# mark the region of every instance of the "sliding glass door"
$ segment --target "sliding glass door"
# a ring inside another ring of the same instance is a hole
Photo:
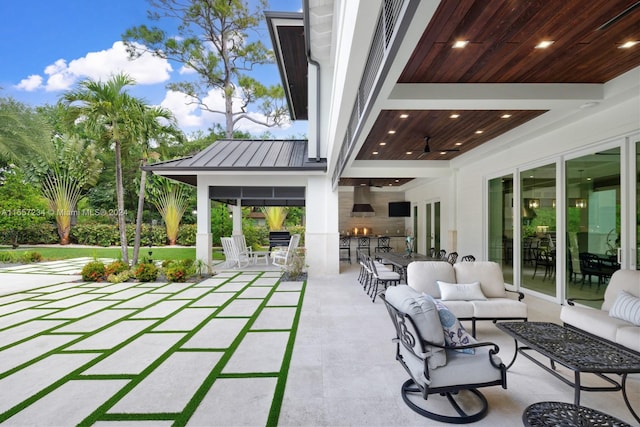
[[[556,234],[556,163],[525,170],[520,172],[520,219],[521,223],[520,254],[520,282],[523,287],[555,297],[556,293],[556,265],[557,261]]]
[[[513,253],[514,221],[513,202],[514,198],[513,175],[506,175],[493,179],[489,180],[488,185],[488,256],[488,260],[497,262],[501,265],[505,281],[509,283],[513,283]]]
[[[566,201],[567,259],[565,294],[567,298],[597,298],[602,297],[611,274],[620,267],[618,256],[621,245],[621,215],[622,203],[621,170],[621,147],[616,147],[566,161]]]

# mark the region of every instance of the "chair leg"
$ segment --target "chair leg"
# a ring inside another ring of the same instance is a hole
[[[454,394],[450,392],[441,393],[441,395],[446,397],[459,416],[444,415],[430,411],[423,407],[418,405],[416,401],[428,402],[422,396],[422,391],[417,387],[412,379],[408,379],[402,386],[401,393],[404,401],[410,409],[421,415],[439,422],[459,424],[468,423],[472,423],[480,420],[486,416],[488,408],[488,404],[487,400],[481,392],[476,389],[472,389],[462,390]],[[458,400],[463,400],[462,393],[471,395],[468,400],[473,400],[473,406],[472,410],[464,410],[458,402]],[[416,396],[412,398],[408,397],[411,394]],[[436,395],[428,395],[431,397]]]

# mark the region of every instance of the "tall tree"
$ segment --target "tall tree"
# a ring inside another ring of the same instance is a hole
[[[97,140],[114,149],[117,209],[117,214],[123,262],[128,263],[128,248],[126,232],[123,179],[122,174],[122,144],[130,140],[130,135],[133,130],[133,120],[142,109],[140,100],[128,94],[125,88],[135,83],[133,79],[124,74],[118,74],[113,76],[106,82],[90,80],[85,80],[79,83],[78,87],[65,93],[62,98],[64,103],[69,107],[72,118],[85,120],[87,126],[96,136]]]
[[[157,153],[152,151],[151,145],[153,141],[158,146],[166,145],[167,138],[174,140],[182,141],[184,137],[181,131],[177,128],[174,117],[169,110],[159,107],[148,107],[144,106],[137,121],[137,125],[132,136],[137,139],[141,153],[140,160],[141,171],[138,198],[138,203],[136,219],[136,228],[134,241],[133,258],[132,263],[137,265],[140,246],[141,234],[145,195],[146,179],[147,173],[144,169],[150,157]]]
[[[256,31],[267,4],[267,0],[259,0],[255,11],[250,11],[247,2],[240,0],[148,0],[153,10],[148,11],[149,18],[153,21],[164,19],[178,23],[177,34],[170,34],[159,28],[142,25],[128,29],[122,36],[131,57],[137,57],[148,51],[156,56],[178,62],[197,74],[197,79],[168,84],[169,89],[185,93],[204,110],[224,115],[226,138],[232,138],[234,129],[239,121],[245,119],[266,126],[278,125],[289,119],[284,100],[284,92],[281,86],[277,85],[267,87],[249,75],[255,66],[273,62],[273,55],[260,40],[250,42],[249,31]],[[218,89],[224,98],[224,108],[220,109],[209,103],[206,99],[211,89]],[[248,110],[252,106],[265,117],[259,118]]]

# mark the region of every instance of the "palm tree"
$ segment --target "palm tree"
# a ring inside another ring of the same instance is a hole
[[[166,142],[166,137],[172,137],[182,141],[184,135],[177,127],[175,119],[171,112],[167,109],[159,107],[149,107],[145,106],[140,112],[135,131],[136,138],[142,151],[141,156],[141,171],[136,220],[136,229],[135,233],[132,265],[137,264],[139,253],[141,236],[142,220],[144,205],[146,181],[147,172],[144,168],[148,161],[148,159],[157,153],[151,151],[151,142],[154,141],[162,148]],[[162,120],[166,121],[166,124],[161,123]]]
[[[136,117],[137,111],[141,111],[143,102],[128,94],[125,90],[126,86],[134,84],[134,80],[125,74],[117,74],[105,82],[90,80],[85,80],[79,83],[79,87],[64,94],[63,99],[70,109],[72,118],[86,121],[88,127],[101,143],[106,144],[108,148],[113,147],[115,158],[117,214],[123,262],[128,263],[128,248],[127,244],[124,202],[124,193],[122,173],[122,143],[129,141],[129,135],[134,129],[132,119]]]
[[[268,225],[270,231],[275,231],[282,230],[288,211],[287,207],[264,207],[261,209],[265,216],[265,219]]]
[[[78,202],[90,187],[95,185],[102,170],[102,163],[97,157],[97,152],[94,143],[87,144],[79,138],[66,135],[52,137],[53,145],[56,155],[54,161],[40,164],[34,159],[31,173],[36,176],[41,185],[42,195],[47,199],[50,210],[54,212],[61,245],[69,244],[71,226],[71,219],[77,208]]]
[[[166,179],[161,179],[156,182],[152,196],[152,202],[156,207],[160,213],[165,223],[167,237],[170,246],[176,244],[180,223],[189,203],[187,194],[185,189],[182,185],[176,184],[172,184]]]
[[[42,117],[26,105],[19,102],[11,98],[0,98],[0,157],[17,164],[21,163],[37,154],[42,157],[51,154],[47,142],[49,139],[48,128]]]

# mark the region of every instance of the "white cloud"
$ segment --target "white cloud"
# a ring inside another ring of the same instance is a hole
[[[48,76],[44,88],[49,91],[67,90],[80,79],[89,78],[96,80],[105,80],[116,73],[126,73],[135,80],[137,84],[148,85],[169,81],[172,68],[168,61],[146,53],[134,60],[130,60],[123,42],[118,40],[108,49],[96,52],[89,52],[85,57],[74,59],[67,63],[66,59],[60,59],[44,68],[44,73]],[[16,87],[24,90],[31,91],[42,87],[43,77],[36,75],[32,75],[20,82]]]
[[[42,76],[38,75],[30,75],[28,78],[21,80],[19,84],[15,86],[16,88],[30,92],[35,90],[41,86],[43,81]]]
[[[146,53],[134,60],[130,60],[126,51],[125,44],[121,41],[116,41],[110,49],[97,52],[90,52],[83,58],[76,59],[70,62],[68,69],[73,75],[84,76],[94,79],[101,79],[103,80],[116,73],[123,72],[127,74],[135,80],[137,84],[154,84],[163,82],[169,80],[172,69],[171,65],[165,60]]]
[[[197,128],[206,127],[198,106],[195,104],[189,103],[192,99],[183,93],[174,91],[168,91],[164,99],[161,103],[161,106],[172,111],[177,121],[180,128]]]
[[[180,76],[181,75],[190,74],[196,74],[196,72],[193,68],[186,66],[182,66],[179,71]]]

